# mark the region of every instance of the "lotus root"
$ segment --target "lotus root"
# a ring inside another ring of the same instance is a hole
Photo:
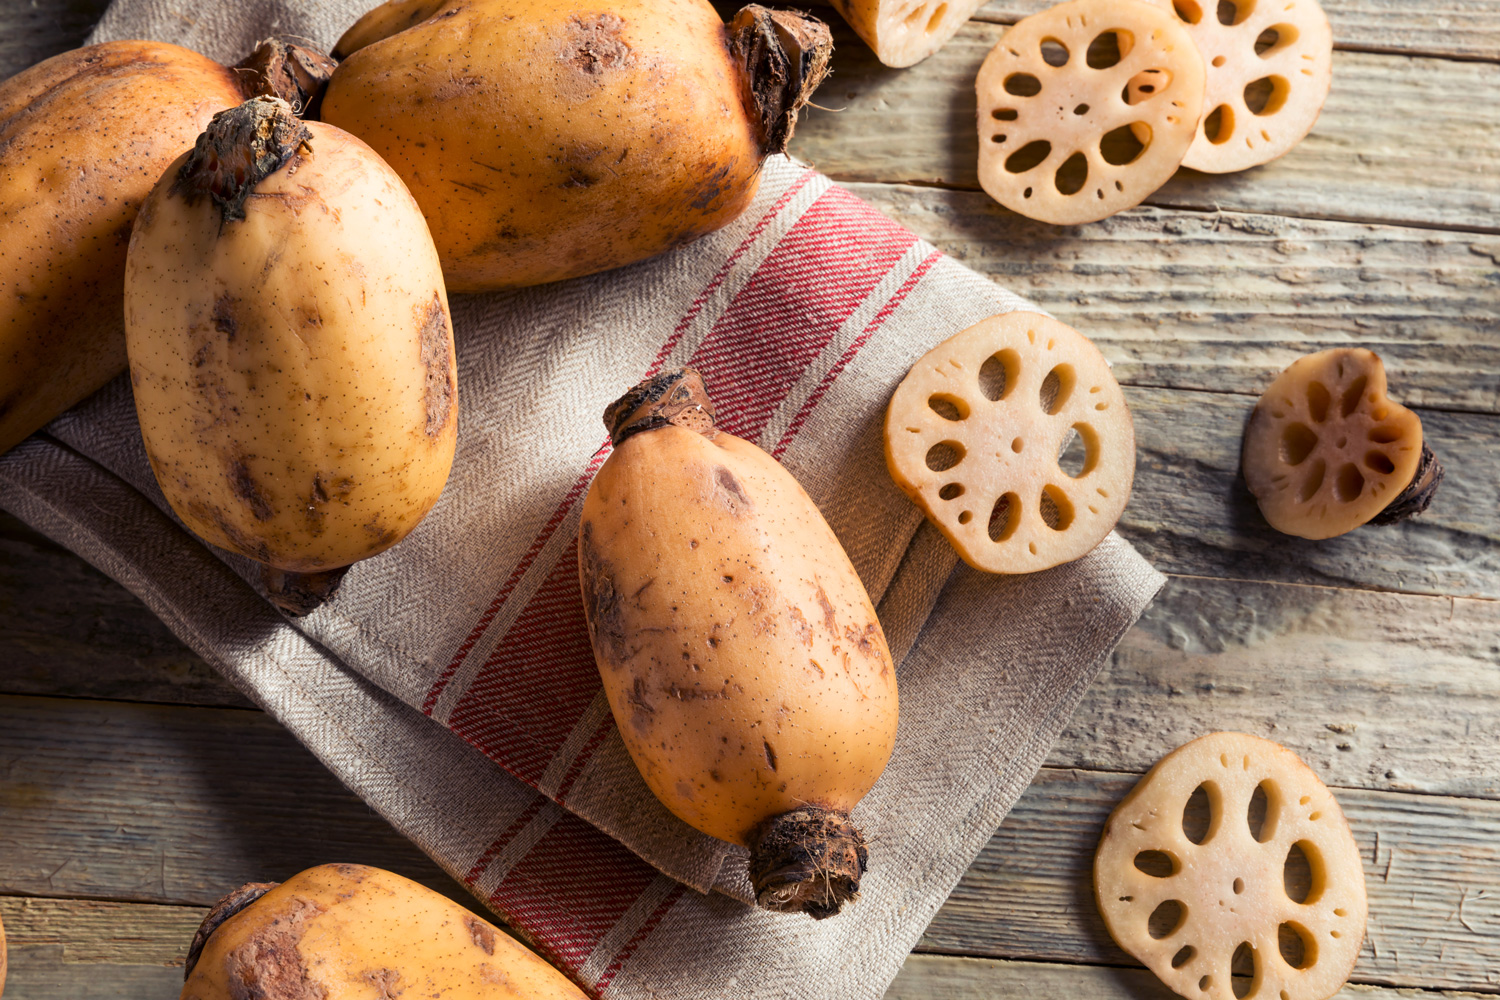
[[[1101,353],[1087,338],[1055,319],[1029,311],[993,316],[943,342],[920,359],[897,388],[887,412],[885,427],[886,457],[893,479],[925,512],[970,566],[993,573],[1027,573],[1078,559],[1099,544],[1117,522],[1129,497],[1134,471],[1134,427],[1121,390]]]
[[[1332,64],[1332,34],[1326,14],[1314,0],[1150,0],[1156,6],[1174,11],[1189,30],[1206,63],[1207,81],[1203,119],[1182,166],[1210,173],[1225,173],[1260,165],[1281,156],[1310,132],[1330,91]]]
[[[1340,348],[1299,358],[1271,384],[1252,412],[1245,435],[1242,464],[1246,482],[1267,521],[1280,532],[1310,539],[1338,536],[1368,522],[1389,523],[1425,509],[1442,477],[1442,468],[1424,445],[1421,422],[1416,413],[1388,399],[1385,370],[1378,356],[1366,349]]]
[[[1016,23],[987,56],[976,81],[979,111],[979,180],[987,193],[1009,209],[1046,223],[1071,224],[1095,221],[1139,204],[1175,173],[1193,140],[1203,106],[1205,66],[1187,31],[1173,15],[1149,4],[1088,0],[1070,0]]]
[[[1356,962],[1364,935],[1367,910],[1364,876],[1358,849],[1339,805],[1325,785],[1294,753],[1267,739],[1223,731],[1198,738],[1162,758],[1117,806],[1108,819],[1094,862],[1096,901],[1110,934],[1123,949],[1144,963],[1168,986],[1184,997],[1226,1000],[1236,997],[1231,975],[1254,976],[1246,996],[1284,1000],[1324,1000],[1340,990]]]

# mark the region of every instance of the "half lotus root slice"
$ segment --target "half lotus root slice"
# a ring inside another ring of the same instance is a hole
[[[1247,996],[1259,1000],[1324,1000],[1338,992],[1352,971],[1363,941],[1367,912],[1364,876],[1358,849],[1339,805],[1322,781],[1292,752],[1275,743],[1247,734],[1221,732],[1198,738],[1162,758],[1110,814],[1097,852],[1094,865],[1096,901],[1108,930],[1116,942],[1184,998],[1235,999],[1231,972],[1254,975]],[[1206,833],[1190,838],[1187,831],[1203,829],[1189,811],[1191,797],[1201,786],[1208,805]]]
[[[897,389],[887,410],[885,429],[886,459],[892,478],[924,511],[968,564],[983,571],[1009,574],[1039,571],[1082,557],[1102,541],[1118,520],[1130,495],[1135,462],[1133,424],[1125,399],[1102,354],[1087,338],[1053,318],[1031,312],[1012,312],[987,319],[941,343],[916,363]]]
[[[1264,164],[1286,153],[1312,130],[1330,90],[1332,66],[1332,32],[1326,15],[1316,0],[1146,0],[1174,12],[1186,24],[1208,67],[1203,119],[1182,166],[1210,173],[1226,173]]]
[[[1367,349],[1339,348],[1301,357],[1278,376],[1253,409],[1245,434],[1242,463],[1246,483],[1273,529],[1312,540],[1342,535],[1366,523],[1389,524],[1422,512],[1430,503],[1445,473],[1424,442],[1419,416],[1387,397],[1386,373],[1378,356]]]
[[[933,54],[947,42],[983,4],[986,0],[831,0],[832,4],[884,65],[897,68],[909,67]]]
[[[1203,106],[1204,70],[1202,59],[1185,28],[1171,13],[1139,0],[1070,0],[1016,23],[989,53],[976,80],[979,120],[979,178],[986,192],[1005,207],[1034,219],[1059,225],[1093,222],[1140,203],[1172,176],[1192,142]]]

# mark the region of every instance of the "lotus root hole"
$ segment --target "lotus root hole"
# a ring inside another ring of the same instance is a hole
[[[1006,159],[1005,167],[1008,172],[1018,174],[1028,172],[1042,163],[1050,156],[1052,148],[1051,143],[1046,140],[1034,140],[1014,152]]]
[[[1308,468],[1307,473],[1300,486],[1296,495],[1298,503],[1306,503],[1321,489],[1326,473],[1326,462],[1320,457],[1314,461]]]
[[[992,117],[998,121],[1013,121],[1018,119],[1018,111],[1011,109],[996,109],[992,111]]]
[[[1202,9],[1197,0],[1173,0],[1172,6],[1179,19],[1189,24],[1199,24],[1203,15]]]
[[[1011,442],[1011,448],[1014,453],[1019,454],[1024,450],[1024,442],[1022,438],[1018,437]]]
[[[1043,520],[1053,531],[1063,532],[1073,523],[1075,514],[1071,501],[1061,489],[1050,484],[1043,488],[1038,507]]]
[[[1086,64],[1096,70],[1109,68],[1118,64],[1131,50],[1134,41],[1133,34],[1123,29],[1111,29],[1103,32],[1096,36],[1089,45],[1086,54]]]
[[[934,10],[926,26],[926,32],[930,34],[937,31],[947,12],[947,3],[940,3]]]
[[[1011,491],[997,498],[991,512],[988,525],[988,533],[991,540],[998,543],[1008,540],[1014,535],[1021,522],[1021,507],[1019,496]]]
[[[1189,797],[1185,805],[1181,821],[1184,834],[1189,841],[1200,846],[1208,841],[1214,828],[1217,811],[1217,786],[1204,782],[1197,787]]]
[[[1216,15],[1220,23],[1227,26],[1233,26],[1241,23],[1251,16],[1256,6],[1256,0],[1218,0]]]
[[[1040,47],[1042,58],[1049,65],[1055,67],[1063,66],[1068,62],[1070,54],[1065,44],[1053,37],[1049,37],[1042,40]]]
[[[1365,485],[1365,477],[1353,463],[1346,463],[1341,466],[1335,479],[1333,489],[1335,497],[1341,502],[1349,503],[1359,498]]]
[[[965,401],[954,395],[946,393],[932,394],[928,401],[930,409],[944,419],[955,422],[967,419],[970,414],[969,406]]]
[[[1076,434],[1068,443],[1059,457],[1059,467],[1064,474],[1075,479],[1089,474],[1098,466],[1101,447],[1099,435],[1092,425],[1085,423],[1077,423],[1071,428]]]
[[[1076,384],[1076,372],[1072,365],[1060,364],[1052,369],[1044,379],[1039,392],[1039,402],[1045,413],[1055,415],[1061,411],[1071,396]]]
[[[1315,963],[1317,955],[1317,945],[1314,936],[1300,924],[1288,921],[1280,924],[1278,928],[1278,948],[1283,959],[1290,968],[1301,970],[1309,968]]]
[[[957,519],[961,525],[966,525],[971,522],[973,515],[972,511],[965,510],[960,513]]]
[[[1309,413],[1314,422],[1321,423],[1326,420],[1331,398],[1329,391],[1323,384],[1317,381],[1310,381],[1306,390]]]
[[[1318,442],[1318,435],[1305,425],[1299,422],[1295,422],[1288,425],[1282,432],[1280,452],[1282,461],[1293,467],[1300,465],[1306,459]]]
[[[1368,383],[1368,376],[1362,375],[1351,382],[1341,396],[1340,408],[1342,416],[1347,418],[1358,408]]]
[[[1255,115],[1260,116],[1274,115],[1284,107],[1290,90],[1289,84],[1284,77],[1273,75],[1257,79],[1246,85],[1243,94],[1246,107]]]
[[[1371,413],[1371,417],[1376,421],[1381,421],[1387,418],[1388,410],[1384,407],[1376,407]]]
[[[1148,920],[1148,932],[1152,938],[1159,940],[1172,936],[1186,920],[1187,912],[1185,905],[1180,900],[1168,899],[1159,904],[1151,914]]]
[[[1018,97],[1030,97],[1041,93],[1041,82],[1035,75],[1024,73],[1013,73],[1004,80],[1003,87],[1006,92]]]
[[[1365,457],[1365,465],[1378,475],[1391,475],[1395,470],[1395,466],[1392,460],[1385,453],[1378,451],[1369,451]]]
[[[1059,167],[1053,180],[1060,194],[1068,196],[1078,193],[1086,184],[1088,176],[1088,164],[1083,152],[1075,152]]]
[[[1283,23],[1264,29],[1257,38],[1255,44],[1255,53],[1262,58],[1268,58],[1273,54],[1296,42],[1300,36],[1298,29],[1293,25]]]
[[[966,457],[966,450],[962,444],[956,441],[948,440],[933,445],[926,454],[925,459],[928,468],[934,472],[944,472],[958,465]]]
[[[1222,144],[1228,141],[1234,131],[1234,118],[1232,109],[1226,104],[1222,104],[1217,107],[1204,118],[1202,127],[1206,138],[1213,144]]]
[[[1249,995],[1255,984],[1254,979],[1257,974],[1258,956],[1249,942],[1242,942],[1236,949],[1231,959],[1231,989],[1235,997],[1243,998]]]
[[[1080,116],[1087,114],[1090,109],[1089,105],[1085,103],[1079,103],[1074,109],[1074,114]]]
[[[1227,60],[1223,55],[1217,56],[1212,60],[1212,65],[1216,68],[1220,68],[1225,65]]]
[[[1274,782],[1268,779],[1259,784],[1253,793],[1247,809],[1247,824],[1252,835],[1257,842],[1266,843],[1274,838],[1281,810],[1281,800],[1278,788]]]
[[[1149,850],[1138,852],[1134,859],[1134,864],[1137,869],[1150,876],[1157,878],[1166,878],[1176,874],[1179,868],[1174,858],[1165,852],[1158,850]]]
[[[1122,92],[1122,98],[1127,105],[1133,106],[1141,104],[1166,91],[1171,86],[1172,76],[1169,71],[1161,68],[1151,68],[1139,72],[1128,81]]]
[[[1232,885],[1233,892],[1238,895],[1243,893],[1245,886],[1244,880],[1241,878],[1236,878]]]
[[[1212,976],[1206,975],[1201,977],[1198,984],[1200,991],[1207,992],[1210,988],[1212,984]]]
[[[1305,840],[1299,840],[1288,849],[1283,870],[1283,886],[1288,898],[1297,904],[1312,904],[1318,902],[1324,887],[1324,869],[1321,856],[1315,844]]]
[[[1108,163],[1115,166],[1128,165],[1140,157],[1149,147],[1152,136],[1151,127],[1142,121],[1118,127],[1104,134],[1100,140],[1100,155]]]
[[[1190,962],[1196,954],[1196,949],[1190,945],[1185,945],[1172,957],[1171,964],[1174,969],[1180,968]]]
[[[949,501],[959,498],[965,494],[965,487],[959,483],[949,483],[942,487],[939,493],[940,500]]]
[[[981,366],[978,375],[978,389],[984,397],[992,401],[998,401],[1004,399],[1018,380],[1020,372],[1020,357],[1017,351],[1007,348],[987,358]]]

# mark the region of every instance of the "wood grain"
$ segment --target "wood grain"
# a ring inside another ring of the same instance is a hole
[[[1348,789],[1337,793],[1363,855],[1371,915],[1364,947],[1352,978],[1357,982],[1404,986],[1500,989],[1500,802]],[[933,921],[921,945],[923,951],[1094,964],[1135,965],[1107,936],[1092,899],[1091,859],[1106,816],[1139,776],[1046,768],[1024,794]]]
[[[1490,0],[1435,0],[1429,3],[1418,0],[1320,0],[1329,17],[1337,48],[1415,55],[1435,55],[1471,59],[1500,59],[1500,12]],[[977,20],[1008,24],[1052,6],[1055,0],[990,0],[974,15]],[[808,0],[813,7],[828,7],[828,0]],[[835,21],[838,17],[829,9],[826,16]]]
[[[1333,91],[1312,134],[1279,161],[1241,173],[1215,177],[1184,170],[1147,201],[1154,205],[1444,227],[1500,233],[1500,64],[1345,52],[1335,54]],[[818,108],[807,111],[791,150],[839,180],[922,183],[977,190],[976,77],[983,59],[1005,30],[1002,26],[972,20],[936,55],[908,71],[884,68],[841,22],[835,25],[835,73],[817,94]],[[1088,235],[1092,225],[1075,229]]]
[[[1500,285],[1500,237],[1229,212],[1204,214],[1144,206],[1082,229],[1050,227],[1007,212],[982,193],[888,184],[852,183],[853,192],[957,259],[1074,325],[1101,345],[1122,383],[1176,388],[1260,393],[1276,373],[1305,352],[1355,344],[1377,351],[1387,364],[1393,393],[1405,404],[1500,414]]]
[[[110,0],[65,0],[61,2],[32,2],[28,0],[14,0],[0,9],[0,81],[41,60],[78,46],[102,15]]]

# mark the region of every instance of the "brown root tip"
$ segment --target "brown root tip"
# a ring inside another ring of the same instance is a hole
[[[833,46],[830,29],[822,21],[790,11],[774,10],[752,4],[740,10],[729,25],[731,52],[745,71],[752,108],[759,119],[761,148],[768,154],[785,153],[801,109],[828,74]]]
[[[301,151],[310,152],[311,131],[293,114],[291,105],[277,97],[260,96],[214,115],[207,129],[201,133],[173,183],[169,193],[184,197],[190,205],[206,193],[220,210],[222,224],[245,218],[244,203],[255,186]]]
[[[263,565],[262,570],[262,580],[270,600],[278,609],[293,617],[302,617],[314,611],[334,595],[349,567],[304,574]]]
[[[302,120],[316,120],[327,83],[338,64],[336,60],[315,50],[275,39],[267,39],[259,44],[251,54],[233,67],[250,96],[272,96],[287,102]]]
[[[221,925],[257,900],[267,892],[277,887],[280,883],[248,883],[232,891],[217,902],[205,917],[195,934],[185,960],[184,980],[190,976],[208,940]]]
[[[807,913],[815,919],[824,919],[837,914],[844,904],[858,899],[860,880],[866,870],[867,852],[862,835],[846,814],[813,806],[804,806],[763,823],[751,847],[750,873],[758,906],[774,911]]]
[[[716,411],[700,373],[691,368],[682,368],[653,376],[639,383],[610,405],[605,411],[604,422],[615,447],[634,434],[670,424],[694,431],[712,439],[717,433],[714,423]]]
[[[1439,487],[1445,476],[1445,470],[1424,440],[1418,467],[1410,484],[1383,510],[1368,522],[1374,525],[1392,525],[1425,512],[1431,504]]]

